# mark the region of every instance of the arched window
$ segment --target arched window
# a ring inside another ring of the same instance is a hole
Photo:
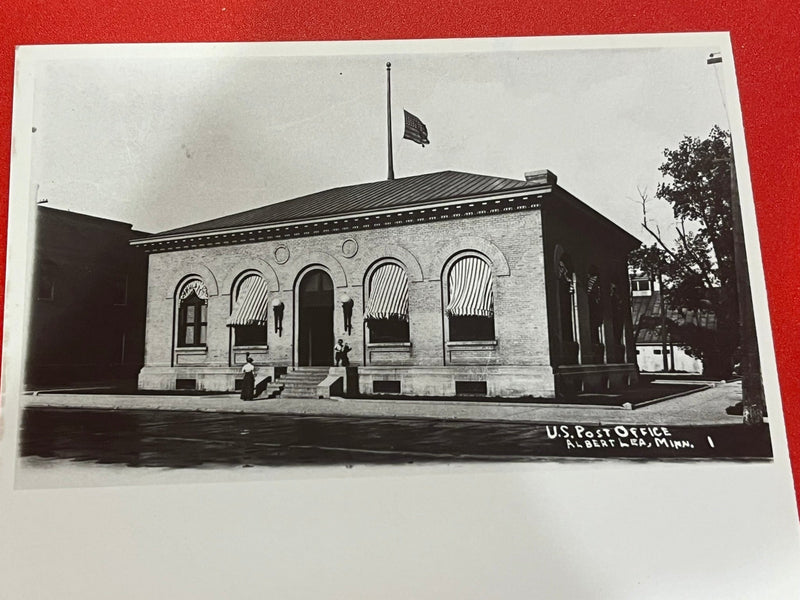
[[[604,320],[603,301],[601,293],[601,282],[599,272],[595,266],[589,267],[586,283],[586,290],[588,305],[589,329],[589,348],[584,348],[584,355],[589,362],[596,363],[603,363],[605,359]]]
[[[240,279],[234,287],[232,298],[232,307],[231,314],[227,321],[227,326],[232,327],[234,332],[234,346],[266,346],[267,340],[268,294],[267,284],[259,274],[250,274]]]
[[[369,330],[369,343],[376,343],[409,342],[408,293],[408,277],[405,269],[398,264],[391,262],[386,262],[377,267],[369,277],[367,289],[368,297],[364,313],[364,319]]]
[[[575,292],[575,276],[569,256],[565,254],[561,256],[558,265],[558,287],[559,327],[562,349],[561,364],[576,364],[578,360],[578,350],[576,324],[577,320],[577,306]]]
[[[495,339],[493,292],[493,279],[491,265],[483,258],[472,254],[458,259],[450,265],[447,274],[447,295],[446,314],[448,318],[449,341],[490,341]]]
[[[208,292],[206,287],[200,279],[193,279],[184,284],[178,297],[179,306],[178,311],[178,347],[197,347],[206,345],[207,314]]]

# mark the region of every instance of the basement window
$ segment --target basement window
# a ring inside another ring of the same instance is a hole
[[[196,390],[196,379],[178,378],[176,381],[176,390]]]
[[[401,390],[401,382],[398,380],[384,380],[380,381],[373,381],[373,393],[380,394],[380,393],[393,394],[399,394]]]
[[[455,381],[455,387],[456,395],[461,396],[487,396],[487,385],[486,381]]]

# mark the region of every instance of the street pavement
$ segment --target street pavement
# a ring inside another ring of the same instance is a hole
[[[676,425],[717,425],[742,423],[742,417],[727,414],[724,410],[742,400],[741,381],[717,383],[708,388],[678,397],[673,397],[632,410],[615,407],[573,406],[562,404],[546,404],[482,402],[451,399],[410,400],[338,398],[329,399],[265,399],[243,402],[236,394],[194,395],[133,394],[129,395],[44,392],[23,395],[22,407],[74,407],[98,409],[130,409],[295,415],[348,416],[395,418],[424,418],[448,420],[499,421],[541,423]]]

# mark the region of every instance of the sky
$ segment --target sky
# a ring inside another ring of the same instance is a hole
[[[525,171],[548,169],[558,176],[559,185],[643,240],[638,189],[656,192],[664,148],[675,148],[684,136],[705,137],[716,123],[727,128],[726,111],[714,68],[705,63],[715,46],[560,50],[545,50],[498,43],[496,50],[478,52],[468,45],[437,46],[434,53],[427,46],[408,42],[394,45],[318,46],[237,46],[237,52],[204,46],[179,52],[116,52],[114,46],[37,61],[35,68],[30,195],[33,201],[47,199],[48,206],[128,222],[141,231],[156,232],[262,206],[329,188],[387,178],[386,60],[391,61],[393,153],[396,178],[449,169],[523,180]],[[430,145],[423,147],[403,138],[403,108],[419,117],[428,127]],[[671,211],[656,201],[650,213],[668,228]]]

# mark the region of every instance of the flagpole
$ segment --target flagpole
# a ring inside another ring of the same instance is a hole
[[[390,78],[391,62],[386,62],[387,76],[387,119],[388,141],[388,180],[393,180],[394,178],[392,142],[391,104],[391,82]]]

